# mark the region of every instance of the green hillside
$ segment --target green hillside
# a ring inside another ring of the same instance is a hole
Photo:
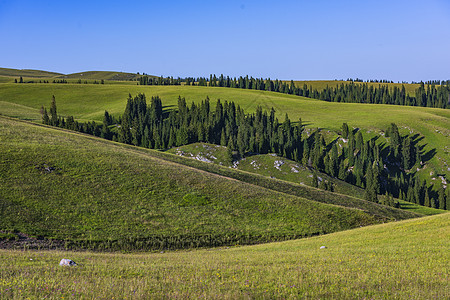
[[[93,80],[98,80],[121,81],[128,81],[138,79],[141,75],[134,73],[121,72],[111,71],[92,71],[80,72],[68,74],[38,70],[20,69],[0,68],[0,83],[5,82],[11,83],[19,77],[23,77],[25,81],[31,80],[37,82],[35,81],[40,79],[44,80],[55,79],[55,80],[62,79],[68,79],[69,82],[76,82],[72,79]]]
[[[351,127],[362,128],[365,138],[370,138],[381,134],[391,122],[395,122],[399,127],[401,134],[418,135],[425,138],[420,142],[423,152],[429,159],[423,167],[417,171],[423,179],[427,180],[428,184],[441,184],[438,176],[443,176],[447,181],[450,176],[450,151],[448,147],[450,134],[450,110],[430,108],[405,106],[360,104],[350,103],[333,103],[278,93],[261,91],[212,87],[186,86],[143,86],[119,84],[112,85],[42,84],[20,84],[2,83],[0,87],[0,114],[40,121],[39,108],[43,105],[48,106],[51,100],[51,94],[56,96],[59,113],[63,115],[73,115],[76,119],[101,121],[105,110],[116,115],[122,115],[128,94],[146,93],[147,97],[158,95],[163,99],[163,104],[166,109],[174,108],[180,95],[186,98],[187,102],[193,101],[198,102],[203,100],[208,96],[213,99],[231,100],[238,104],[247,112],[252,112],[259,105],[268,110],[273,106],[279,118],[283,120],[285,113],[289,114],[291,121],[301,117],[308,130],[317,127],[323,128],[331,134],[339,129],[343,122],[347,122]],[[379,139],[381,143],[384,138]]]
[[[167,152],[196,160],[214,164],[232,167],[235,169],[257,174],[263,176],[251,176],[247,179],[240,173],[226,172],[228,176],[235,177],[248,182],[303,197],[321,202],[359,208],[376,215],[384,215],[379,210],[382,206],[363,200],[365,191],[363,189],[325,174],[303,166],[297,162],[271,154],[267,154],[261,155],[257,154],[248,156],[244,158],[236,160],[233,164],[227,163],[226,151],[226,147],[203,143],[196,143],[169,149]],[[400,203],[400,208],[421,214],[428,215],[443,213],[446,211],[422,206],[397,199]],[[332,187],[333,193],[327,192],[312,188],[311,189],[313,173],[318,175],[320,181],[324,180]],[[208,171],[224,173],[222,169],[214,170],[214,167],[209,167]],[[290,184],[283,181],[288,181],[296,184]],[[197,167],[202,168],[201,164]],[[343,195],[352,196],[347,197]]]
[[[102,80],[100,79],[106,80],[125,81],[132,80],[136,79],[140,77],[140,75],[133,73],[120,72],[108,71],[87,71],[85,72],[81,72],[63,75],[59,76],[59,78],[70,79],[94,80]]]
[[[110,254],[85,252],[25,251],[0,250],[2,265],[0,269],[0,298],[98,298],[104,299],[121,298],[146,299],[153,298],[276,299],[450,299],[448,266],[450,247],[450,213],[440,215],[367,227],[312,238],[253,246],[210,249],[205,250],[147,254]],[[78,263],[79,267],[65,268],[56,266],[61,258],[69,258]]]
[[[1,189],[0,230],[5,234],[25,234],[29,236],[68,241],[67,247],[77,247],[101,249],[158,249],[254,243],[288,239],[333,232],[395,219],[412,218],[418,214],[381,206],[377,214],[321,203],[296,196],[296,192],[286,193],[241,181],[225,176],[231,170],[224,168],[223,172],[206,172],[192,167],[192,160],[160,152],[123,145],[92,137],[0,117]]]
[[[24,77],[41,78],[45,78],[54,77],[62,75],[61,73],[44,71],[40,70],[20,69],[0,68],[0,76],[11,77],[20,77],[20,76]]]
[[[279,179],[292,182],[303,185],[311,186],[313,170],[302,165],[294,161],[272,154],[255,154],[235,161],[232,166],[236,169],[258,174],[275,179]],[[203,143],[195,143],[187,145],[173,148],[168,150],[168,152],[182,156],[202,161],[209,162],[220,165],[231,166],[227,161],[226,154],[226,147]],[[338,193],[348,195],[362,199],[364,198],[364,190],[360,188],[329,176],[323,173],[319,173],[320,180],[324,180],[333,185],[333,190]]]

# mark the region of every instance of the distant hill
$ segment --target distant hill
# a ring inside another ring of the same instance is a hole
[[[125,81],[137,79],[142,75],[140,75],[133,73],[118,72],[108,71],[87,71],[85,72],[74,73],[70,74],[64,75],[59,76],[59,78],[70,79],[103,80],[101,79],[106,80]]]
[[[44,71],[40,70],[19,69],[1,68],[0,69],[0,76],[15,77],[22,76],[22,77],[43,78],[47,78],[56,77],[62,75],[61,73]]]
[[[67,74],[37,70],[20,69],[0,68],[0,76],[9,77],[15,77],[38,78],[47,79],[51,78],[56,79],[65,79],[100,80],[126,81],[138,79],[141,75],[135,73],[131,73],[110,71],[90,71]]]

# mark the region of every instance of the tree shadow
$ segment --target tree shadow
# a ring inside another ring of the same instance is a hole
[[[436,154],[437,153],[436,149],[432,149],[428,151],[423,154],[422,155],[422,160],[423,162],[427,162],[433,158]]]

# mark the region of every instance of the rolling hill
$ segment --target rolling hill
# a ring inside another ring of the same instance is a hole
[[[113,250],[167,249],[256,243],[296,238],[333,232],[386,221],[417,217],[418,214],[383,206],[365,201],[367,206],[358,209],[327,204],[341,199],[340,195],[296,187],[287,183],[267,182],[265,177],[257,178],[251,173],[233,174],[234,170],[188,159],[157,151],[124,145],[72,132],[0,117],[1,188],[0,229],[8,239],[19,239],[20,235],[54,241],[55,246],[73,248]],[[364,201],[347,197],[349,201]],[[320,197],[320,202],[313,200]]]
[[[60,77],[58,78],[71,79],[94,80],[103,80],[126,81],[138,79],[140,75],[133,73],[120,72],[108,71],[88,71],[84,72],[81,72],[58,76]]]
[[[62,75],[61,73],[44,71],[40,70],[22,69],[21,69],[0,68],[0,76],[11,77],[20,77],[20,76],[24,77],[41,78],[45,78],[56,77]]]
[[[72,115],[77,119],[83,121],[95,120],[102,121],[105,109],[116,116],[122,114],[129,94],[145,93],[147,97],[159,95],[162,99],[166,110],[175,108],[179,96],[185,97],[188,103],[202,101],[208,96],[212,99],[230,100],[238,104],[247,112],[254,112],[257,106],[261,106],[265,109],[275,108],[277,116],[282,120],[287,112],[292,120],[301,119],[309,131],[319,127],[330,133],[330,137],[339,130],[343,122],[347,122],[352,128],[363,128],[362,132],[366,139],[381,135],[392,122],[396,123],[399,127],[401,134],[416,135],[422,140],[420,143],[424,156],[428,158],[424,167],[415,171],[430,184],[439,186],[450,177],[450,151],[448,147],[450,134],[450,111],[442,109],[405,106],[345,103],[333,103],[285,94],[263,91],[210,87],[188,86],[142,86],[122,84],[107,85],[51,84],[25,84],[1,83],[0,88],[0,113],[10,116],[39,121],[40,117],[39,110],[41,106],[49,106],[53,94],[56,98],[59,112],[63,115]],[[444,181],[440,180],[440,176],[444,177]]]
[[[0,77],[3,77],[3,82],[12,82],[11,79],[21,77],[28,79],[43,79],[47,80],[52,79],[68,79],[97,80],[122,81],[128,81],[138,79],[141,75],[134,73],[121,72],[111,71],[90,71],[67,74],[58,73],[39,70],[25,69],[20,69],[0,68]]]

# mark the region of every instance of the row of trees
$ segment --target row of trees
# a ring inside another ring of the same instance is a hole
[[[55,99],[53,98],[49,115],[46,109],[42,108],[43,120],[45,124],[67,128],[128,144],[155,149],[164,149],[196,142],[204,142],[227,146],[230,162],[235,157],[242,157],[249,153],[275,153],[365,189],[365,198],[370,201],[378,202],[378,195],[387,193],[396,197],[431,207],[449,208],[444,191],[434,192],[409,171],[413,167],[422,163],[421,149],[412,137],[400,135],[397,126],[393,123],[385,132],[390,141],[388,145],[381,145],[373,139],[365,141],[361,132],[350,129],[346,122],[342,126],[339,138],[327,144],[321,131],[317,130],[308,135],[303,132],[302,119],[292,122],[286,113],[283,123],[279,121],[273,108],[268,112],[259,107],[254,114],[247,114],[233,102],[223,102],[219,100],[213,105],[208,98],[198,104],[192,103],[188,105],[184,98],[179,97],[177,110],[164,111],[160,97],[152,97],[148,106],[144,93],[133,97],[129,95],[124,113],[117,120],[106,111],[102,125],[91,122],[79,124],[72,116],[65,119],[57,115]],[[325,189],[332,190],[332,186],[324,186]]]
[[[20,80],[15,79],[15,83],[38,83],[34,81],[33,80],[25,82],[21,76],[19,79]],[[53,80],[52,83],[65,84],[71,83],[64,79],[59,79],[61,80]],[[79,84],[85,83],[83,84],[88,84],[88,82],[87,80],[83,81],[80,79],[79,79],[75,82]],[[104,80],[103,79],[99,81],[95,80],[91,83],[96,84],[104,84]],[[39,80],[39,83],[50,83],[50,81],[46,80]]]
[[[422,81],[419,87],[416,91],[414,96],[407,94],[405,86],[390,88],[388,85],[378,85],[378,87],[368,83],[361,83],[357,80],[352,80],[348,79],[349,82],[343,83],[334,87],[330,86],[319,90],[305,84],[301,87],[297,87],[293,81],[289,83],[284,81],[249,77],[230,78],[223,75],[216,77],[216,75],[210,75],[209,81],[205,78],[196,78],[176,79],[170,78],[142,76],[139,84],[148,85],[179,85],[183,81],[187,85],[193,85],[217,87],[224,87],[248,89],[263,90],[296,95],[332,102],[360,103],[383,104],[415,106],[442,108],[446,108],[450,107],[450,82],[435,81],[444,84],[440,85],[433,83],[426,86]],[[372,81],[369,82],[379,82],[384,83],[389,82],[384,80],[380,81]]]

